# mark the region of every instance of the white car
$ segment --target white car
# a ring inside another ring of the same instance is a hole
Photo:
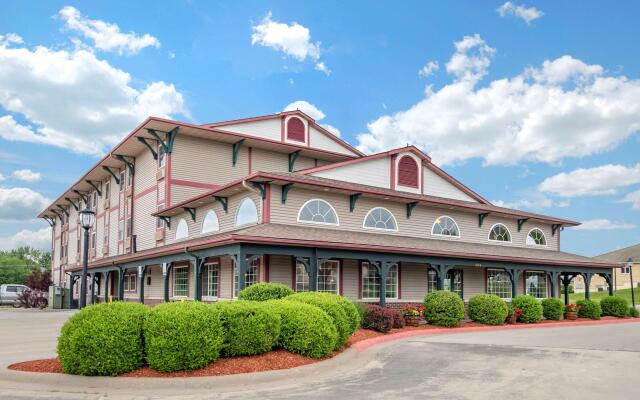
[[[0,286],[0,305],[12,305],[16,308],[19,304],[18,299],[18,295],[24,291],[29,289],[27,286],[19,284],[4,284]]]

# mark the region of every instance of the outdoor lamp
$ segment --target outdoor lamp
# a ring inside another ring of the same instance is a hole
[[[95,217],[95,212],[91,210],[87,209],[85,209],[79,212],[80,216],[80,222],[82,227],[86,230],[90,228],[94,225]]]
[[[89,229],[94,225],[95,217],[95,212],[87,208],[79,212],[81,226],[84,230],[83,266],[81,285],[80,303],[79,308],[81,309],[85,307],[86,303],[87,284],[88,264],[89,233]],[[93,291],[93,285],[92,287],[92,293]]]

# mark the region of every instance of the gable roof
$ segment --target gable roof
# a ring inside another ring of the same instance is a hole
[[[594,257],[595,259],[608,262],[617,263],[627,263],[630,258],[633,262],[640,263],[640,244],[636,244],[631,246],[610,252]]]

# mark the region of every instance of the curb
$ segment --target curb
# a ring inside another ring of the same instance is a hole
[[[371,347],[385,343],[410,337],[447,334],[467,333],[472,332],[495,331],[501,331],[525,329],[550,328],[597,325],[601,325],[627,323],[640,323],[640,320],[632,318],[630,319],[604,320],[597,320],[535,324],[508,325],[498,326],[487,326],[459,328],[440,328],[420,330],[415,330],[390,334],[360,341],[350,347],[361,352]]]

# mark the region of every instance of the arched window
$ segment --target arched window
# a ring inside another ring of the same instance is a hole
[[[253,200],[249,198],[244,198],[238,208],[235,219],[235,225],[238,226],[250,224],[254,224],[258,222],[258,215],[257,208]]]
[[[313,199],[306,202],[300,209],[298,216],[298,222],[306,222],[320,224],[335,225],[339,225],[339,220],[334,208],[326,201],[319,199]]]
[[[217,215],[213,210],[209,210],[206,214],[202,224],[202,233],[206,233],[218,231],[219,229],[219,221]]]
[[[508,229],[505,225],[501,224],[495,224],[491,229],[489,235],[489,241],[507,242],[511,242],[511,237],[510,233]]]
[[[185,219],[180,219],[177,226],[175,235],[175,239],[177,240],[187,238],[189,233],[188,232],[188,227],[187,223]]]
[[[414,158],[410,157],[412,156],[404,155],[400,160],[398,164],[398,184],[401,185],[411,187],[418,188],[418,165]]]
[[[384,230],[397,231],[397,224],[395,219],[392,213],[386,209],[381,207],[377,207],[370,210],[366,216],[364,220],[363,226],[364,228]]]
[[[546,246],[547,242],[546,241],[546,237],[543,232],[539,229],[535,228],[530,230],[527,236],[526,243],[528,245],[533,245]]]
[[[460,232],[457,224],[451,217],[445,216],[439,216],[435,221],[432,228],[432,235],[446,236],[455,237],[460,237]]]
[[[287,125],[287,139],[296,141],[305,142],[305,126],[302,120],[295,117],[293,117],[288,120]]]

